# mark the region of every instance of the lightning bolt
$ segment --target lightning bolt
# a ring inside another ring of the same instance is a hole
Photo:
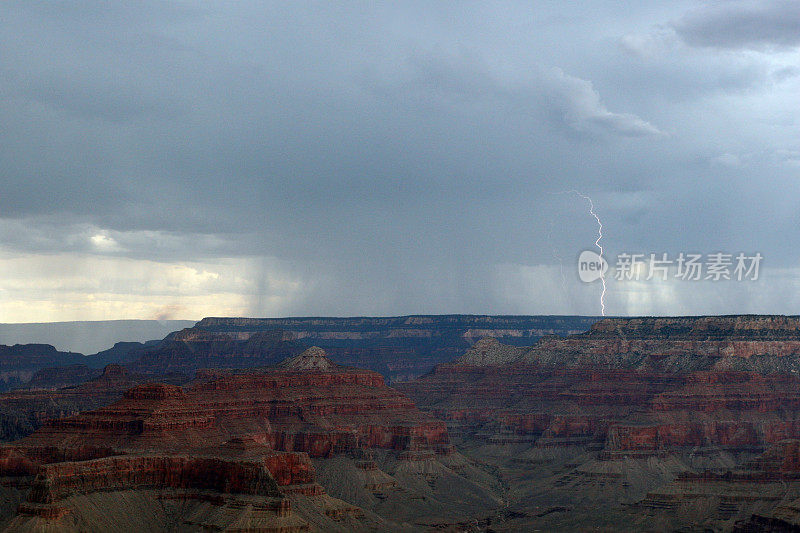
[[[568,190],[561,193],[575,194],[588,202],[589,206],[589,213],[596,219],[598,226],[598,236],[595,242],[595,246],[599,249],[599,256],[603,259],[603,248],[600,242],[603,236],[602,232],[603,226],[601,221],[594,209],[593,200],[587,195],[583,194],[576,190]],[[600,299],[601,311],[601,315],[605,317],[605,303],[606,285],[605,274],[601,271],[600,277],[602,285],[602,289]]]

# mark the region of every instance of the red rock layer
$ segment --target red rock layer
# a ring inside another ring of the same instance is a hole
[[[385,386],[382,376],[374,372],[352,369],[340,369],[330,372],[308,372],[285,370],[266,372],[253,372],[215,377],[205,373],[201,382],[188,389],[187,394],[196,400],[202,412],[214,413],[220,427],[231,433],[246,432],[272,445],[275,449],[304,451],[313,456],[325,456],[340,450],[368,447],[392,448],[398,450],[447,444],[448,440],[445,424],[420,412],[408,398]]]
[[[333,366],[329,371],[300,371],[289,368],[241,373],[210,371],[200,373],[198,382],[184,390],[178,386],[163,384],[142,385],[126,391],[121,400],[107,407],[49,422],[40,430],[22,441],[28,445],[111,446],[122,450],[163,449],[184,449],[199,445],[219,445],[233,438],[250,437],[277,450],[306,452],[313,457],[329,455],[338,451],[368,447],[389,448],[399,450],[435,447],[449,442],[445,424],[417,410],[411,400],[385,385],[382,376],[373,372]]]
[[[413,461],[419,454],[452,453],[444,423],[420,412],[408,398],[387,387],[378,373],[335,366],[320,349],[311,349],[273,369],[244,372],[209,371],[201,373],[197,382],[187,388],[156,382],[127,389],[122,398],[108,406],[48,422],[42,429],[0,450],[0,475],[16,479],[12,484],[28,492],[14,520],[21,528],[28,527],[25,519],[58,521],[70,515],[71,496],[116,491],[155,491],[156,497],[211,501],[220,508],[243,509],[260,504],[259,531],[307,531],[306,523],[289,516],[288,495],[316,498],[325,515],[339,520],[361,513],[356,507],[335,503],[316,482],[310,456],[323,457],[341,451],[375,447],[396,449]],[[220,518],[219,527],[229,527],[232,517]],[[277,517],[299,525],[289,527]]]
[[[89,493],[101,490],[135,490],[145,488],[203,489],[223,493],[246,494],[269,496],[280,496],[277,484],[263,464],[244,461],[234,461],[205,457],[153,456],[113,456],[88,461],[45,464],[40,467],[27,501],[31,503],[52,503],[76,493]]]
[[[596,323],[588,333],[563,338],[547,337],[525,353],[487,340],[453,363],[439,365],[433,372],[414,381],[397,385],[422,407],[451,422],[451,428],[502,440],[510,435],[528,435],[544,446],[594,441],[610,452],[667,450],[703,446],[757,449],[787,438],[800,438],[800,380],[794,367],[800,368],[800,322],[789,317],[707,317],[670,319],[606,320]]]
[[[0,402],[4,408],[0,410],[0,441],[11,441],[31,433],[48,420],[64,417],[112,403],[121,397],[124,391],[149,379],[142,375],[129,372],[121,365],[108,365],[98,377],[82,384],[57,390],[17,390],[0,394]]]

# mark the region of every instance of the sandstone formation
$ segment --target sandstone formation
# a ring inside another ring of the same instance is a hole
[[[70,415],[109,404],[120,398],[125,390],[138,384],[148,381],[151,377],[129,372],[126,368],[119,365],[108,365],[101,371],[99,376],[79,385],[55,389],[34,387],[35,381],[27,388],[14,390],[0,394],[0,442],[13,440],[29,434],[40,427],[45,421]],[[63,380],[63,369],[69,371],[72,367],[63,367],[52,373],[41,370],[48,382]],[[181,382],[181,376],[163,376],[174,382]]]
[[[507,344],[528,346],[544,335],[563,335],[585,331],[598,318],[592,317],[543,316],[430,315],[395,317],[309,318],[256,319],[252,318],[205,318],[187,331],[175,334],[175,338],[190,334],[211,333],[241,342],[264,333],[277,330],[284,332],[286,338],[305,347],[316,345],[324,348],[335,362],[378,371],[392,382],[402,379],[409,379],[426,373],[436,364],[452,360],[474,343],[484,337],[495,337]]]
[[[183,528],[289,532],[298,531],[404,530],[418,524],[443,525],[469,519],[476,511],[485,514],[498,504],[490,486],[494,481],[451,448],[445,424],[418,410],[408,398],[385,385],[383,377],[374,372],[335,365],[323,350],[313,347],[270,368],[242,370],[212,369],[198,373],[197,379],[185,387],[163,383],[145,383],[126,390],[121,399],[106,406],[46,422],[40,430],[0,449],[0,479],[6,479],[1,500],[12,503],[0,518],[11,531],[41,528],[151,530]],[[119,513],[99,512],[104,504]],[[315,471],[323,472],[318,482]]]
[[[764,521],[789,520],[785,513],[773,513],[776,503],[792,496],[792,490],[774,494],[756,506],[730,504],[736,493],[755,490],[743,481],[738,469],[754,472],[753,462],[766,450],[780,450],[783,463],[792,459],[786,439],[800,439],[800,322],[796,318],[776,316],[609,319],[596,323],[587,333],[562,337],[545,337],[529,349],[505,346],[493,339],[482,340],[458,360],[437,366],[429,375],[397,386],[423,408],[446,420],[457,447],[472,457],[496,465],[509,480],[509,510],[492,529],[532,527],[569,530],[629,523],[643,529],[693,527],[728,529]],[[721,487],[708,498],[723,498],[727,511],[706,518],[697,487],[707,487],[706,478]]]

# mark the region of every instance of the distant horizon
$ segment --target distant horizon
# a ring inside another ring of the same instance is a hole
[[[331,316],[319,315],[304,315],[277,317],[237,316],[211,316],[196,320],[166,319],[162,320],[150,319],[121,319],[7,323],[0,323],[0,345],[27,344],[48,344],[60,351],[73,352],[89,355],[111,348],[118,342],[142,342],[159,340],[176,331],[194,326],[205,318],[228,320],[244,319],[261,320],[305,320],[314,319],[321,320],[376,319],[400,319],[408,317],[486,317],[509,318],[562,318],[591,319],[597,322],[604,319],[683,318],[725,317],[775,317],[800,318],[800,315],[780,314],[758,314],[748,313],[688,315],[644,315],[622,316],[540,314],[494,314],[449,313],[441,314],[379,315]]]
[[[693,318],[716,317],[753,316],[778,316],[800,318],[800,311],[796,314],[788,313],[713,313],[691,314],[640,314],[618,315],[582,314],[541,313],[421,313],[399,314],[367,314],[345,315],[307,314],[272,316],[228,315],[208,315],[198,319],[188,318],[178,318],[162,319],[140,318],[101,319],[91,320],[68,320],[25,322],[0,322],[0,326],[5,325],[32,325],[131,322],[169,323],[178,322],[200,322],[205,319],[257,319],[272,320],[305,319],[348,319],[371,318],[396,318],[413,317],[476,316],[499,317],[573,317],[606,319],[619,318],[633,319],[638,318]]]
[[[47,324],[70,323],[86,323],[109,322],[155,322],[159,323],[168,322],[183,322],[192,321],[196,322],[200,320],[182,318],[166,319],[152,319],[124,318],[122,319],[107,319],[85,320],[68,320],[46,321],[20,322],[0,322],[0,325],[28,325]]]
[[[50,344],[60,351],[76,352],[89,355],[111,348],[116,342],[142,342],[161,339],[173,331],[194,325],[198,321],[190,320],[159,320],[121,319],[117,320],[33,322],[23,323],[0,323],[0,344],[8,345],[19,344]]]

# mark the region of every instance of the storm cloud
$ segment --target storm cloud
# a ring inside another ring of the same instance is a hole
[[[774,2],[737,1],[717,3],[692,10],[677,21],[673,26],[689,45],[706,46],[735,49],[739,48],[794,47],[800,44],[800,10],[795,2],[785,0]]]
[[[609,313],[795,312],[795,302],[783,296],[797,279],[800,176],[796,93],[800,90],[797,15],[791,3],[648,3],[623,9],[613,2],[566,3],[322,3],[34,2],[0,3],[4,30],[0,35],[0,269],[0,321],[157,317],[166,308],[174,318],[199,318],[203,315],[337,315],[448,312],[597,314],[598,286],[579,283],[574,262],[581,250],[592,248],[597,229],[582,200],[555,193],[573,189],[591,195],[604,224],[607,252],[760,251],[766,259],[759,284],[610,283]]]

